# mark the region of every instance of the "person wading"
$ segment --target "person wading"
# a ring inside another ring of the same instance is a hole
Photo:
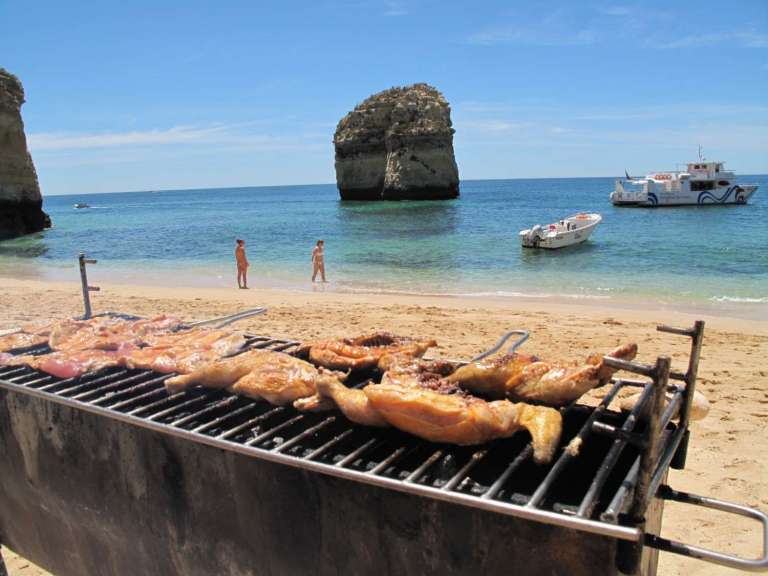
[[[249,264],[245,251],[245,242],[241,239],[236,239],[237,245],[235,252],[235,256],[237,264],[237,277],[238,287],[242,289],[248,289],[247,282],[247,271]]]
[[[316,277],[319,271],[321,278],[321,282],[325,283],[326,281],[324,263],[324,240],[318,240],[313,250],[312,255],[313,270],[312,279],[313,284],[316,281]]]

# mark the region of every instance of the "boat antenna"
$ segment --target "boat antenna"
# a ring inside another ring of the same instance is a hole
[[[698,147],[698,153],[699,161],[702,162],[705,160],[702,153],[702,147],[700,144]]]

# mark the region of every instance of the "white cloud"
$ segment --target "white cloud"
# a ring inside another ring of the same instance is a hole
[[[656,42],[650,40],[648,46],[666,49],[684,48],[706,46],[725,43],[737,44],[742,47],[753,48],[764,48],[768,47],[768,34],[751,31],[736,30],[732,31],[722,31],[685,36],[668,42]]]
[[[330,141],[330,135],[324,132],[304,132],[275,136],[270,134],[252,133],[242,130],[255,123],[243,123],[238,125],[188,126],[178,126],[165,129],[153,129],[141,131],[90,133],[34,133],[28,135],[29,148],[35,153],[51,153],[77,151],[157,147],[192,146],[214,145],[221,149],[225,147],[242,149],[277,150],[307,148],[321,142]]]
[[[600,13],[611,16],[628,16],[634,14],[637,10],[636,6],[628,5],[610,5],[605,7],[597,9]]]
[[[468,130],[480,132],[501,133],[517,132],[530,126],[528,123],[520,123],[503,120],[477,120],[475,121],[464,121],[458,122],[456,126],[457,130]]]
[[[403,2],[389,1],[385,2],[385,6],[384,15],[390,17],[394,17],[403,16],[409,14],[409,11]]]
[[[155,129],[143,131],[92,133],[40,133],[28,135],[28,142],[31,150],[63,150],[97,148],[108,148],[130,146],[165,145],[170,144],[183,144],[203,142],[209,142],[226,130],[225,126],[204,127],[178,126],[167,129]]]
[[[596,33],[588,28],[576,31],[558,31],[542,29],[536,30],[519,27],[510,27],[508,28],[489,29],[472,35],[466,40],[470,44],[485,46],[504,44],[521,44],[537,46],[567,46],[590,45],[596,42]]]

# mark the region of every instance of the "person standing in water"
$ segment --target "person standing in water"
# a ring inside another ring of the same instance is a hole
[[[236,239],[237,246],[235,250],[235,255],[237,266],[237,277],[238,287],[242,289],[247,289],[247,270],[249,265],[245,251],[245,242],[241,239]]]
[[[313,270],[312,279],[313,284],[316,280],[316,277],[319,271],[321,278],[321,280],[324,284],[326,281],[324,263],[324,240],[318,240],[313,250],[312,255]]]

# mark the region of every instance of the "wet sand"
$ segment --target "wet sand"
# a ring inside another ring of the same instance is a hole
[[[768,418],[768,321],[671,311],[546,300],[408,296],[171,287],[102,285],[102,291],[91,295],[95,311],[114,310],[148,316],[163,313],[178,315],[189,320],[209,318],[260,305],[269,306],[268,314],[236,324],[251,331],[278,337],[308,338],[357,334],[379,329],[417,336],[435,336],[441,344],[435,355],[465,359],[491,346],[504,331],[518,327],[533,332],[524,350],[549,358],[580,358],[592,351],[606,351],[627,340],[639,343],[639,360],[651,364],[659,354],[671,355],[675,369],[684,370],[689,348],[688,339],[655,331],[659,322],[687,328],[698,318],[707,322],[697,388],[709,398],[713,408],[706,420],[694,423],[686,470],[670,472],[670,484],[674,488],[768,509],[768,435],[765,431]],[[755,555],[760,548],[760,530],[755,522],[697,508],[670,505],[664,515],[663,535],[734,554]],[[11,328],[31,319],[72,317],[83,312],[79,285],[0,278],[0,329]],[[735,574],[739,572],[669,554],[661,554],[660,574],[681,576]],[[11,575],[44,574],[24,560],[4,551]],[[600,397],[598,390],[588,402]]]

